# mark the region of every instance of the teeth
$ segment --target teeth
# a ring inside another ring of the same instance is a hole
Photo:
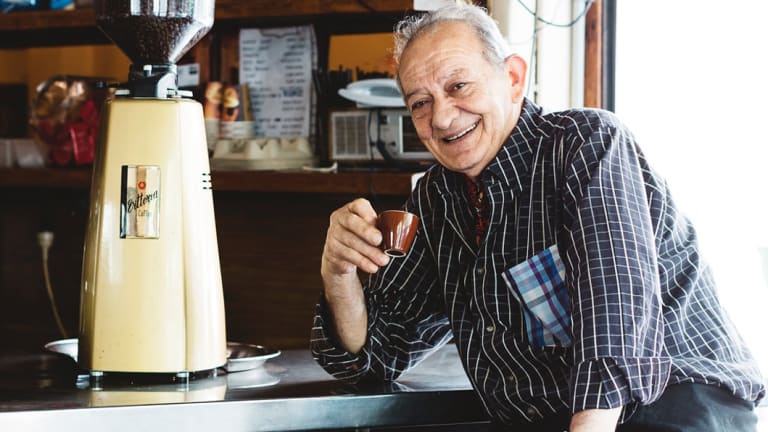
[[[473,130],[477,127],[478,123],[475,123],[463,131],[454,136],[450,137],[446,137],[444,140],[449,142],[452,141],[456,140],[462,137]]]

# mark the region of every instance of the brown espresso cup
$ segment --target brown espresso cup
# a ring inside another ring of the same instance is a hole
[[[408,212],[399,210],[386,210],[379,214],[377,222],[377,227],[382,233],[383,239],[381,247],[386,254],[392,257],[402,257],[407,254],[412,244],[417,232],[419,220],[418,216]]]

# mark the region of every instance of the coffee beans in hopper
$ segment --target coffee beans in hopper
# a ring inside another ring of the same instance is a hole
[[[131,60],[135,65],[175,63],[196,43],[209,31],[213,23],[212,13],[206,17],[207,23],[194,16],[195,0],[184,0],[166,3],[169,7],[161,11],[162,15],[152,8],[153,1],[147,0],[134,1],[120,0],[103,0],[97,14],[97,24],[102,30]]]

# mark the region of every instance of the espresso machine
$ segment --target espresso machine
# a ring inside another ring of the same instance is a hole
[[[91,186],[89,217],[85,242],[82,274],[78,358],[79,366],[97,380],[112,373],[149,374],[170,374],[173,380],[184,380],[203,372],[213,372],[227,361],[224,303],[214,213],[211,179],[202,106],[187,92],[177,89],[177,61],[211,29],[214,18],[214,0],[95,0],[96,24],[128,57],[131,63],[127,82],[116,86],[115,94],[103,106]]]

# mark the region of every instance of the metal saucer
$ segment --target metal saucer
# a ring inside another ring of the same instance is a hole
[[[227,342],[227,362],[223,369],[228,373],[244,371],[262,367],[267,360],[274,358],[280,355],[281,351],[258,345],[234,342]],[[70,338],[53,341],[48,343],[44,346],[47,350],[69,356],[77,362],[78,358],[78,338]]]
[[[263,346],[243,343],[231,342],[227,342],[227,363],[225,368],[228,373],[248,370],[262,367],[265,362],[280,355],[281,351],[267,348]]]

